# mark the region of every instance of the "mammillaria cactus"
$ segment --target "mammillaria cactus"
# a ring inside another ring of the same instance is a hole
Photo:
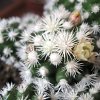
[[[64,1],[65,7],[61,4],[60,0],[56,2],[52,0],[54,4],[51,4],[50,10],[46,4],[43,17],[41,19],[39,16],[32,14],[27,14],[21,18],[15,17],[8,19],[0,19],[0,46],[1,60],[7,64],[12,66],[18,69],[20,76],[22,80],[21,84],[16,85],[12,83],[8,83],[2,88],[0,92],[1,96],[1,100],[58,100],[99,100],[98,95],[100,88],[100,81],[99,77],[100,63],[100,41],[99,37],[100,29],[99,23],[97,24],[92,24],[91,17],[99,12],[99,6],[92,6],[92,14],[90,17],[89,11],[84,10],[84,0],[77,0],[78,4],[74,6],[76,2],[73,0],[69,0],[68,6]],[[69,7],[69,3],[71,3],[72,7],[73,8]],[[67,5],[69,8],[68,10]]]

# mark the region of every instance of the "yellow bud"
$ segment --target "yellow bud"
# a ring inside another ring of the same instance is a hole
[[[78,59],[87,61],[91,56],[93,53],[94,46],[90,43],[92,42],[87,41],[83,41],[79,43],[74,49],[74,53],[77,58]]]

